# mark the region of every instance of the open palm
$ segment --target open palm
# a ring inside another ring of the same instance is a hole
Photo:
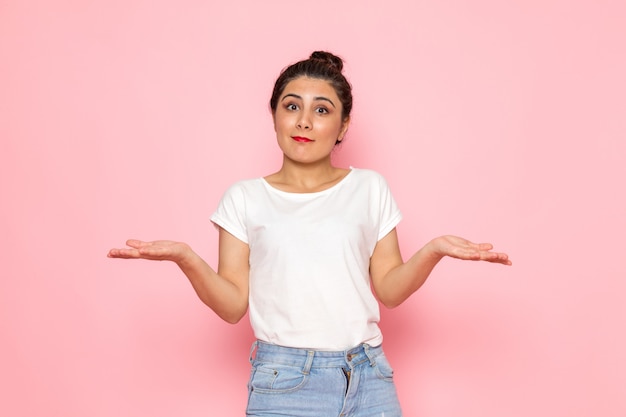
[[[134,239],[131,239],[126,242],[127,248],[123,248],[111,249],[107,256],[111,258],[133,259],[166,260],[176,262],[181,261],[190,249],[188,245],[184,243],[166,240],[160,240],[148,242]]]
[[[485,261],[494,263],[498,263],[508,265],[512,264],[506,253],[492,252],[493,245],[489,243],[474,243],[466,239],[460,237],[449,235],[434,238],[430,243],[433,247],[434,251],[442,256],[448,256],[454,258],[465,260]]]

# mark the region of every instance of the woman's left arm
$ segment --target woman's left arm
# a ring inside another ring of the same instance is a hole
[[[507,254],[492,251],[493,245],[486,243],[477,244],[462,238],[448,235],[435,238],[429,242],[412,256],[407,262],[403,262],[399,247],[396,229],[394,229],[377,243],[370,261],[370,273],[375,293],[381,302],[387,307],[392,308],[401,304],[424,283],[435,266],[443,257],[447,256],[463,260],[484,261],[508,265],[512,264]]]

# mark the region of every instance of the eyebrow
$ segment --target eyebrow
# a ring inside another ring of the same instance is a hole
[[[334,105],[333,101],[326,97],[322,96],[317,96],[319,97],[314,97],[314,101],[325,101],[329,102],[332,106],[336,108],[335,103]],[[296,94],[290,93],[288,93],[280,100],[283,101],[288,97],[293,97],[302,100],[302,97]]]

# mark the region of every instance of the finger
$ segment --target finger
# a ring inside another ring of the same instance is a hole
[[[470,243],[472,247],[473,247],[480,251],[489,251],[493,249],[493,245],[489,243],[480,243],[476,244],[474,243]]]
[[[481,258],[484,260],[489,262],[505,264],[506,265],[512,265],[511,261],[509,260],[508,255],[504,253],[490,252],[486,252],[484,258]]]
[[[471,248],[456,248],[451,254],[451,256],[459,259],[466,260],[481,260],[484,256],[481,251],[475,249],[470,247]],[[487,253],[489,252],[484,252]]]
[[[128,259],[137,258],[140,256],[138,251],[135,249],[129,249],[125,248],[127,249],[111,249],[107,255],[108,257],[113,258],[117,258]]]
[[[137,239],[130,239],[126,241],[126,245],[137,249],[139,248],[150,244],[149,242],[145,242]]]
[[[138,252],[143,256],[147,256],[154,257],[162,256],[165,252],[164,248],[158,246],[154,246],[150,244],[146,245],[138,248]]]

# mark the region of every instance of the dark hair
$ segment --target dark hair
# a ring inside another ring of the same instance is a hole
[[[321,79],[327,81],[332,85],[342,104],[342,117],[344,120],[349,117],[352,109],[352,97],[351,86],[342,73],[343,66],[343,62],[341,58],[331,53],[323,51],[314,51],[308,59],[303,60],[289,66],[282,71],[275,84],[270,101],[270,106],[272,113],[276,112],[278,101],[286,86],[289,82],[300,77],[307,77]]]

